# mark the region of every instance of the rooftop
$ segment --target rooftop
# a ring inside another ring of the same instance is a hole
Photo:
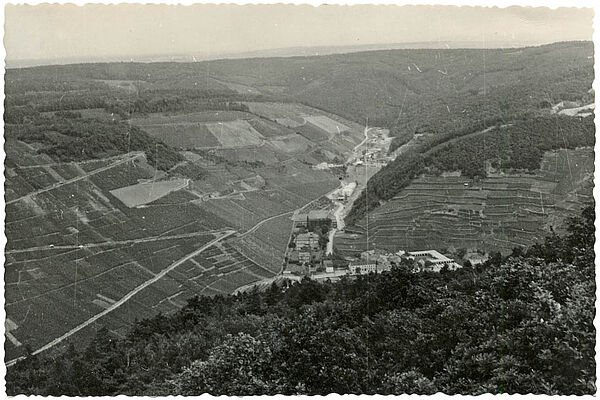
[[[421,251],[409,252],[408,254],[415,257],[427,257],[435,261],[451,262],[453,260],[443,255],[437,251],[435,250],[424,250],[426,251]]]
[[[298,234],[296,239],[299,240],[307,240],[312,238],[313,239],[318,239],[319,237],[320,236],[316,233],[312,232],[306,232],[308,233]]]

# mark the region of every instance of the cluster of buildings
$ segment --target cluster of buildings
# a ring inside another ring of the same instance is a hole
[[[324,162],[323,162],[313,166],[313,169],[322,170],[327,170],[333,168],[340,167],[344,167],[344,164],[336,164]]]
[[[387,130],[379,128],[370,128],[374,131],[366,143],[361,155],[352,163],[356,166],[366,164],[383,166],[387,164],[390,160],[386,154],[392,140],[389,136]]]
[[[412,266],[414,272],[439,272],[446,268],[450,270],[455,270],[463,267],[451,258],[447,257],[435,250],[430,250],[409,252],[399,251],[395,253],[390,253],[379,250],[372,250],[363,252],[358,260],[354,260],[342,266],[336,266],[334,260],[323,260],[320,268],[314,267],[309,269],[308,273],[313,279],[320,280],[324,280],[328,279],[335,280],[339,279],[344,276],[353,276],[364,275],[372,273],[379,273],[391,270],[393,266],[403,265],[408,265]]]
[[[286,254],[287,260],[287,271],[303,274],[307,274],[322,265],[324,252],[323,245],[326,237],[326,233],[332,225],[332,221],[327,210],[312,210],[307,213],[302,213],[294,215],[292,219],[294,224],[292,238]]]
[[[414,260],[417,265],[418,271],[424,271],[439,272],[445,267],[452,271],[463,267],[454,261],[454,260],[447,257],[435,250],[428,250],[426,251],[419,251],[407,253],[409,259]]]
[[[357,182],[348,182],[350,183],[346,183],[342,184],[342,187],[333,192],[330,197],[334,200],[341,201],[346,201],[353,193],[357,186]]]
[[[294,230],[299,231],[301,227],[309,231],[313,231],[317,228],[327,225],[327,226],[331,224],[331,219],[329,216],[329,211],[325,210],[312,210],[307,213],[303,213],[295,214],[292,219],[294,223]]]
[[[322,250],[319,244],[319,234],[312,232],[308,232],[304,233],[299,233],[295,238],[295,248],[291,250],[288,256],[288,263],[299,264],[299,265],[320,263],[322,259]]]

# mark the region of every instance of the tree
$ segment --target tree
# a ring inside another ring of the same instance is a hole
[[[195,361],[172,381],[175,392],[185,395],[199,395],[204,393],[234,395],[255,395],[273,393],[276,387],[271,385],[269,381],[271,370],[271,360],[272,356],[270,348],[263,342],[247,334],[241,333],[235,336],[228,335],[222,344],[214,348],[209,357],[206,361]]]

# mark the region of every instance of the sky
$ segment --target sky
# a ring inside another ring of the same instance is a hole
[[[337,46],[439,41],[480,42],[491,47],[497,42],[509,43],[515,46],[571,40],[592,40],[592,9],[562,8],[556,9],[515,7],[503,8],[424,6],[347,6],[247,5],[196,5],[190,6],[122,4],[116,5],[69,5],[43,4],[38,6],[20,5],[7,5],[5,9],[5,47],[8,61],[29,59],[60,60],[110,57],[125,59],[147,55],[176,54],[209,57],[222,54],[294,47]]]

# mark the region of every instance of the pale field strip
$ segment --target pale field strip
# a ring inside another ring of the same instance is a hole
[[[330,134],[334,134],[342,132],[349,130],[349,127],[330,118],[326,116],[322,115],[307,115],[303,117],[305,120]]]
[[[145,182],[123,187],[109,191],[114,196],[129,208],[142,206],[157,200],[173,192],[189,186],[190,179],[172,179],[170,180]]]

